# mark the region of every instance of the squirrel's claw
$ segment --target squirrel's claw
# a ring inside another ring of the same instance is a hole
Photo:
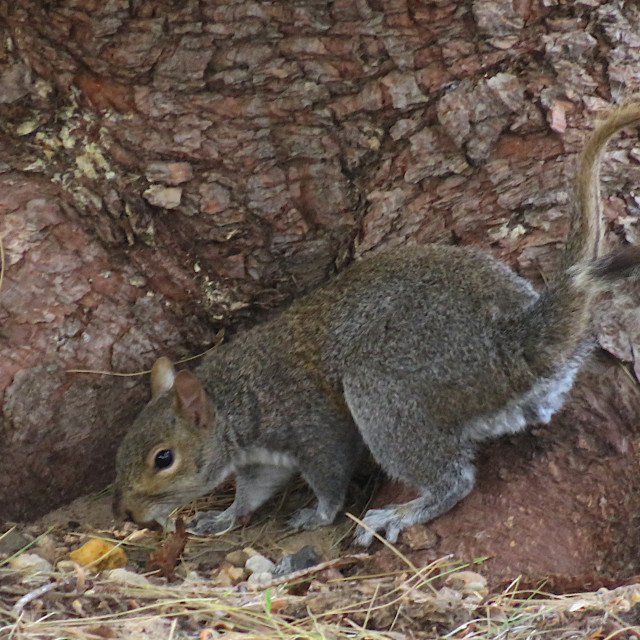
[[[209,534],[220,535],[230,530],[239,524],[237,518],[232,514],[228,514],[227,511],[207,511],[199,514],[192,518],[187,527],[188,531],[197,535]]]
[[[381,532],[388,541],[392,543],[396,542],[400,531],[405,525],[402,515],[397,505],[392,505],[383,509],[370,509],[365,515],[362,521],[366,527],[359,524],[353,537],[356,544],[363,546],[369,546],[373,540],[374,536],[374,532]]]
[[[316,508],[302,508],[294,513],[294,515],[289,519],[288,523],[291,527],[308,530],[316,529],[321,526],[329,524],[331,520],[319,513]]]

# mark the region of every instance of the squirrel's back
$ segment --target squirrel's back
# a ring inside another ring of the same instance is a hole
[[[319,290],[295,303],[277,320],[258,330],[256,338],[262,345],[266,339],[277,348],[278,357],[290,357],[304,372],[312,371],[326,380],[334,390],[341,391],[344,376],[362,363],[365,368],[367,362],[383,363],[394,376],[410,375],[417,381],[424,380],[421,392],[433,411],[443,410],[433,417],[437,428],[454,429],[471,417],[503,405],[514,394],[528,390],[533,383],[529,371],[513,367],[514,355],[502,335],[503,321],[517,310],[523,310],[535,303],[539,296],[530,284],[499,261],[484,253],[467,248],[442,245],[429,245],[382,251],[355,264]],[[493,384],[485,384],[489,375]]]

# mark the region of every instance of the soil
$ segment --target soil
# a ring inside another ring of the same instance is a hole
[[[395,548],[375,542],[365,555],[349,541],[355,524],[344,515],[332,526],[309,532],[292,531],[285,523],[290,513],[312,499],[309,490],[300,481],[278,500],[258,511],[248,525],[217,537],[189,538],[183,554],[167,577],[144,577],[149,556],[162,544],[162,534],[114,522],[109,492],[80,498],[33,523],[0,528],[0,637],[56,639],[63,637],[148,638],[177,636],[199,638],[300,637],[320,628],[325,635],[339,637],[353,633],[353,627],[366,628],[369,639],[432,638],[500,637],[510,629],[531,638],[602,637],[640,638],[640,588],[633,574],[639,574],[634,513],[635,485],[606,482],[626,466],[632,468],[632,444],[604,430],[588,441],[577,420],[559,446],[555,427],[545,427],[489,445],[479,456],[476,490],[448,514],[427,525],[416,525],[403,532]],[[144,581],[143,587],[116,583],[108,571],[96,574],[72,566],[68,556],[93,536],[120,542],[128,557],[127,568]],[[276,562],[310,544],[321,560],[319,568],[295,580],[275,582],[273,587],[252,584],[243,563],[247,554],[258,553]],[[11,565],[10,556],[34,553],[52,563],[49,572],[32,575]],[[372,492],[369,474],[355,480],[349,510],[361,515],[364,498]],[[373,504],[411,498],[409,489],[382,481]],[[198,509],[226,507],[233,499],[232,485],[197,503]],[[590,591],[598,592],[556,599],[544,594]],[[570,405],[560,423],[567,426],[573,410]],[[599,451],[587,465],[584,451]],[[557,459],[571,460],[569,467],[557,468]],[[182,511],[186,519],[193,515],[193,506]]]
[[[323,563],[339,562],[289,586],[277,585],[282,610],[276,624],[308,624],[309,611],[342,611],[343,601],[359,601],[362,607],[348,616],[349,622],[382,632],[402,629],[416,637],[439,637],[442,632],[461,639],[472,620],[488,618],[476,630],[492,638],[496,606],[510,621],[525,615],[531,636],[566,637],[567,628],[586,637],[603,628],[600,637],[637,627],[640,603],[638,544],[639,540],[640,485],[635,462],[640,434],[615,426],[632,424],[640,409],[636,381],[616,362],[596,359],[583,373],[569,403],[553,423],[487,445],[478,455],[476,488],[450,512],[426,525],[416,525],[404,531],[393,548],[376,541],[365,554],[350,542],[355,523],[343,514],[332,526],[309,532],[292,531],[285,522],[293,511],[313,499],[302,480],[258,512],[247,525],[217,537],[190,538],[171,578],[155,578],[143,611],[156,611],[150,634],[169,635],[177,600],[224,597],[217,591],[226,587],[231,625],[238,634],[234,608],[253,588],[243,567],[234,565],[239,554],[259,553],[276,562],[310,544]],[[101,575],[69,574],[68,554],[94,536],[120,542],[128,557],[128,568],[142,577],[150,554],[162,543],[162,534],[114,521],[109,492],[82,497],[30,524],[0,525],[0,606],[0,639],[8,628],[13,637],[67,638],[67,624],[78,625],[78,606],[88,620],[99,620],[107,598],[115,598],[110,610],[127,619],[116,637],[145,637],[132,611],[140,604]],[[375,494],[372,506],[410,500],[412,490],[383,480],[376,491],[370,467],[355,477],[347,510],[361,516],[368,498]],[[69,595],[34,597],[33,586],[39,578],[20,577],[7,559],[21,553],[34,553],[52,563],[51,573],[40,577],[44,588],[58,590],[74,581]],[[487,584],[482,594],[457,591],[446,584],[448,574],[471,570]],[[590,592],[588,601],[553,600],[550,609],[536,605],[534,617],[528,600],[546,594]],[[225,508],[234,498],[230,484],[194,505],[196,509]],[[183,624],[183,629],[202,629],[194,620],[210,620],[210,612],[200,611]],[[344,613],[327,618],[333,633],[343,633]],[[13,619],[9,614],[26,596],[25,617]],[[40,632],[38,615],[48,613],[53,628]],[[589,395],[595,380],[606,379],[601,395]],[[614,607],[618,627],[606,627]],[[181,512],[186,521],[194,513],[192,505]],[[165,615],[163,631],[156,629],[158,615]],[[243,621],[254,631],[263,623]],[[602,428],[593,431],[594,416]],[[84,592],[84,600],[70,597]]]

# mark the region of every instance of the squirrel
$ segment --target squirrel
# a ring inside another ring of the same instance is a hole
[[[403,528],[430,520],[448,511],[471,491],[474,484],[474,454],[480,442],[523,430],[528,424],[548,423],[572,387],[577,372],[595,346],[589,328],[593,297],[619,279],[640,275],[640,247],[628,247],[600,258],[601,226],[599,179],[601,159],[609,139],[623,127],[640,124],[640,104],[629,104],[614,111],[589,137],[579,161],[569,236],[559,274],[541,294],[499,260],[470,247],[435,245],[381,251],[348,267],[325,285],[294,302],[284,313],[210,352],[193,372],[176,370],[166,356],[156,360],[151,373],[151,400],[130,428],[117,452],[113,507],[116,515],[143,524],[168,524],[171,511],[216,488],[228,476],[236,474],[235,501],[225,511],[200,513],[189,525],[197,533],[222,533],[242,521],[299,473],[317,496],[317,505],[299,510],[290,520],[291,526],[309,529],[332,522],[341,508],[356,460],[365,445],[386,474],[418,489],[419,497],[404,504],[368,510],[354,537],[359,544],[368,545],[378,531],[393,543]]]

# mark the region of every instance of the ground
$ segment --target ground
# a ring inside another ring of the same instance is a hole
[[[109,493],[82,498],[30,525],[4,526],[0,531],[0,638],[201,638],[371,638],[535,638],[640,638],[640,584],[606,586],[593,593],[550,595],[542,582],[535,588],[521,583],[516,574],[510,585],[485,579],[482,559],[466,564],[450,556],[417,567],[409,535],[396,547],[377,542],[366,553],[350,544],[353,522],[343,515],[335,525],[311,532],[294,532],[286,526],[286,515],[292,505],[310,497],[304,487],[298,486],[281,502],[257,514],[248,526],[218,537],[190,538],[170,578],[149,575],[145,568],[151,551],[158,546],[163,535],[129,525],[117,525],[111,516]],[[93,537],[105,538],[120,545],[127,555],[127,571],[83,569],[69,560],[69,553]],[[313,545],[321,564],[281,577],[251,575],[244,565],[250,555],[264,556],[276,562],[307,545]],[[230,490],[217,494],[215,507],[232,499]],[[34,555],[51,563],[38,570],[33,564]]]

